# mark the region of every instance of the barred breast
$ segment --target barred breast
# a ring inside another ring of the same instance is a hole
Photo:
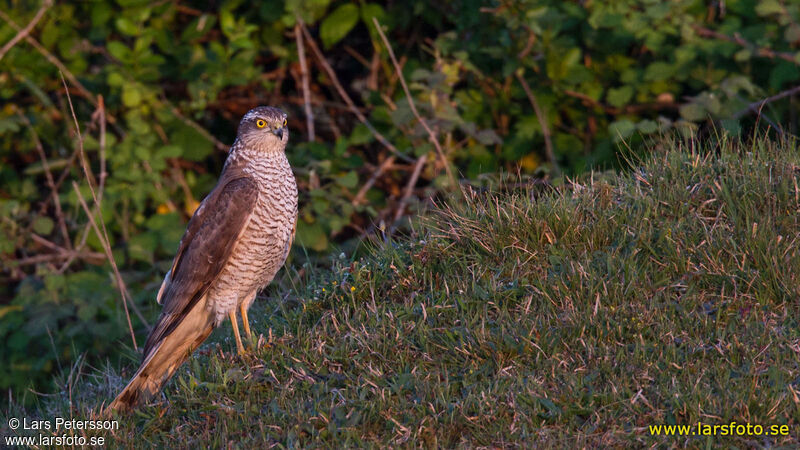
[[[285,262],[290,246],[297,215],[298,192],[296,182],[285,154],[282,154],[250,161],[244,171],[259,183],[259,197],[253,213],[234,250],[228,263],[221,273],[217,281],[209,291],[209,307],[213,309],[217,324],[221,323],[231,310],[270,283],[275,275]]]

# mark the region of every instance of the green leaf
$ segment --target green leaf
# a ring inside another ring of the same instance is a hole
[[[675,65],[667,62],[662,62],[658,61],[660,62],[655,62],[649,65],[645,71],[645,80],[650,81],[659,81],[669,79],[675,72],[677,68]]]
[[[501,144],[502,140],[497,134],[494,130],[489,129],[485,129],[478,132],[475,136],[480,143],[484,145],[488,145]]]
[[[17,132],[19,129],[19,125],[20,121],[19,118],[11,116],[13,117],[4,118],[0,119],[0,134],[11,131],[12,132]]]
[[[622,87],[609,89],[606,99],[608,103],[615,107],[620,107],[626,104],[631,98],[633,94],[633,88],[629,86],[624,86]]]
[[[385,13],[384,9],[380,5],[373,3],[370,3],[362,5],[361,10],[361,18],[363,22],[372,34],[374,31],[374,24],[372,19],[375,18],[383,25],[385,20]]]
[[[195,161],[201,161],[211,154],[213,147],[212,143],[194,129],[187,126],[181,126],[177,131],[171,134],[171,143],[182,148],[182,157],[188,160]]]
[[[589,18],[588,23],[594,28],[612,28],[617,27],[624,21],[624,17],[618,13],[612,12],[607,8],[600,7]]]
[[[769,78],[769,86],[776,91],[780,89],[785,85],[795,82],[800,78],[800,72],[796,64],[785,61],[780,61],[771,70]]]
[[[646,134],[650,134],[656,132],[658,129],[658,123],[652,120],[642,120],[637,124],[637,128],[641,133]]]
[[[156,234],[152,232],[148,232],[144,233],[141,233],[131,238],[127,245],[128,249],[128,253],[132,260],[152,263],[154,259],[154,253],[158,244],[158,238]]]
[[[111,5],[107,3],[94,2],[91,12],[91,19],[94,26],[99,28],[100,26],[105,24],[112,15]]]
[[[760,16],[766,16],[774,14],[783,14],[784,10],[784,6],[777,0],[761,0],[755,9],[756,13]]]
[[[180,40],[187,41],[193,40],[202,36],[213,28],[216,23],[216,16],[211,14],[203,14],[191,22],[184,28]]]
[[[742,129],[740,124],[738,120],[734,119],[725,119],[721,120],[722,129],[724,129],[729,133],[735,136],[741,134]]]
[[[313,249],[319,251],[325,250],[328,246],[328,241],[327,236],[322,226],[317,222],[309,224],[304,221],[299,221],[296,234],[297,241],[300,246]]]
[[[293,27],[295,22],[295,17],[298,16],[304,21],[309,24],[317,22],[320,17],[324,14],[331,0],[286,0],[284,8],[287,14],[282,17],[281,22],[288,27]]]
[[[681,117],[688,121],[692,121],[692,122],[704,120],[707,116],[707,112],[702,106],[695,103],[691,103],[681,106],[679,110]]]
[[[107,49],[112,56],[122,62],[126,62],[130,60],[131,52],[129,48],[121,42],[117,41],[112,41],[107,44]]]
[[[744,49],[737,51],[734,55],[734,60],[738,62],[744,62],[748,61],[751,57],[752,56],[752,52],[748,49]]]
[[[124,85],[123,87],[122,98],[123,104],[128,107],[135,107],[140,104],[142,99],[141,94],[138,89],[134,86],[130,85]]]
[[[111,86],[122,86],[125,84],[125,80],[122,74],[121,74],[117,72],[110,72],[107,77],[107,83]]]
[[[432,143],[428,142],[424,142],[415,146],[413,149],[413,152],[414,156],[419,157],[435,149]]]
[[[122,33],[130,36],[134,36],[140,33],[140,29],[134,22],[129,19],[125,17],[119,17],[116,21],[116,26],[118,30]]]
[[[561,409],[551,400],[543,397],[539,397],[538,400],[541,405],[545,408],[550,416],[556,416],[561,413]]]
[[[609,132],[616,143],[631,136],[636,129],[636,125],[631,121],[627,119],[616,121],[609,125]]]
[[[229,36],[235,32],[235,20],[232,14],[229,10],[224,10],[220,12],[220,27],[225,35]]]
[[[355,188],[358,183],[358,177],[355,171],[349,171],[348,173],[342,176],[338,177],[337,182],[340,185],[346,188],[351,189]]]
[[[535,115],[531,114],[532,115],[521,116],[518,120],[516,127],[516,137],[521,138],[528,139],[532,138],[541,132],[541,126],[537,119]]]
[[[350,32],[357,22],[359,18],[359,14],[358,7],[354,4],[349,3],[341,6],[326,17],[322,22],[320,26],[320,36],[325,48],[329,48],[335,44]]]
[[[168,145],[161,148],[157,153],[159,157],[166,158],[175,158],[180,157],[183,151],[181,147],[177,145]]]
[[[48,217],[43,216],[39,216],[34,220],[33,225],[33,229],[36,233],[44,236],[49,235],[52,231],[54,227],[54,223],[52,219]]]

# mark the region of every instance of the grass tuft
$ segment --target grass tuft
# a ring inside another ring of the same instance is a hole
[[[182,368],[156,403],[120,420],[120,430],[108,435],[113,446],[226,446],[231,442],[249,446],[349,447],[411,445],[452,447],[541,445],[563,447],[596,446],[795,446],[800,415],[800,310],[800,223],[800,154],[795,143],[757,140],[748,145],[723,137],[702,145],[669,140],[625,174],[586,177],[535,198],[529,191],[498,195],[469,192],[466,201],[453,202],[422,218],[411,237],[374,245],[360,260],[335,259],[330,270],[307,270],[286,299],[258,302],[250,315],[262,336],[259,349],[241,358],[234,356],[229,324],[221,328]],[[101,401],[109,401],[136,368],[131,366],[118,373],[111,368],[86,370],[77,385],[71,373],[68,392],[42,399],[33,411],[9,410],[9,414],[44,417],[97,415]],[[648,425],[730,423],[789,426],[790,436],[653,437]]]

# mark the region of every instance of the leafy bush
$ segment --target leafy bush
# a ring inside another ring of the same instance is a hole
[[[394,226],[394,218],[429,195],[451,188],[443,167],[450,164],[465,184],[499,170],[541,177],[560,170],[574,175],[590,167],[616,166],[615,152],[620,139],[639,150],[645,136],[674,128],[688,136],[705,133],[712,125],[738,134],[754,125],[754,110],[762,110],[761,124],[788,124],[786,132],[795,132],[793,97],[787,88],[798,79],[799,5],[775,0],[737,0],[709,4],[699,1],[648,1],[574,2],[525,0],[502,2],[409,2],[385,3],[312,1],[222,2],[214,5],[122,0],[55,4],[38,9],[22,1],[0,14],[0,99],[0,252],[3,256],[3,284],[0,301],[1,388],[45,384],[53,368],[87,350],[96,357],[113,354],[128,330],[114,283],[103,263],[102,242],[90,227],[70,181],[83,179],[80,194],[90,200],[61,71],[74,104],[92,179],[102,198],[99,214],[108,226],[109,240],[142,318],[156,315],[152,297],[189,215],[215,182],[240,116],[255,104],[278,104],[290,112],[293,135],[289,153],[302,193],[296,257],[324,253],[337,244],[349,248],[381,222]],[[410,107],[373,19],[385,26],[418,110],[442,146],[443,161]],[[308,143],[297,39],[301,19],[315,40],[304,39],[316,139]],[[342,100],[336,81],[394,149],[388,150]],[[335,81],[313,51],[319,46],[336,74]],[[146,328],[135,313],[132,326],[141,338]],[[752,103],[780,93],[762,108]],[[410,176],[423,155],[420,178]],[[31,23],[29,36],[18,32]]]

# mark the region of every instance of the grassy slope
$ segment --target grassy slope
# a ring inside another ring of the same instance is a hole
[[[228,442],[309,446],[412,444],[450,446],[510,445],[534,441],[566,447],[601,444],[754,445],[797,443],[800,331],[799,327],[800,155],[795,145],[760,142],[753,147],[724,143],[722,149],[689,151],[673,143],[629,174],[579,185],[532,200],[528,194],[499,197],[473,195],[469,202],[455,203],[423,220],[414,238],[375,249],[368,258],[351,263],[340,259],[331,270],[307,274],[288,302],[262,301],[251,316],[269,344],[242,358],[232,356],[229,324],[219,330],[168,386],[164,400],[125,419],[111,443],[127,446],[142,441],[159,446],[224,445]],[[727,423],[732,420],[764,425],[790,424],[789,438],[740,437],[686,438],[649,436],[648,424]],[[124,381],[111,370],[81,377],[72,393],[78,418],[101,401],[107,401]],[[26,413],[48,417],[66,413],[67,395],[42,402],[38,410]]]

